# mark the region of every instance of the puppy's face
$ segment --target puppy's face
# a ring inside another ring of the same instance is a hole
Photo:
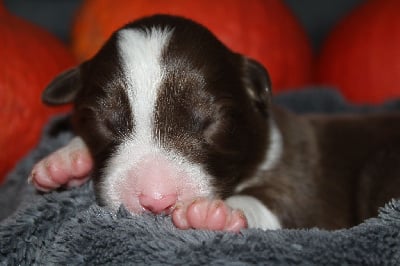
[[[165,211],[176,202],[201,197],[225,197],[231,194],[238,183],[253,173],[264,157],[268,135],[267,121],[269,98],[269,81],[267,73],[258,63],[230,51],[204,28],[188,20],[167,16],[154,16],[133,23],[116,32],[94,58],[61,75],[50,84],[43,95],[44,101],[51,104],[74,102],[73,123],[76,133],[85,140],[95,160],[95,169],[94,173],[97,195],[101,203],[117,209],[122,203],[131,211],[137,213],[147,208],[145,201],[171,198],[171,204],[165,203],[160,211]]]

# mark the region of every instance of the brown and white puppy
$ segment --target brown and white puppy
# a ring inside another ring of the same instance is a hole
[[[71,121],[78,136],[65,147],[55,152],[35,165],[30,178],[37,188],[46,191],[65,185],[70,186],[80,185],[91,176],[94,181],[98,202],[115,210],[122,204],[133,213],[151,212],[171,214],[174,224],[179,228],[196,228],[237,231],[245,227],[272,229],[284,227],[309,227],[316,226],[330,229],[351,226],[376,213],[377,208],[393,197],[400,196],[400,115],[345,116],[337,117],[298,116],[270,105],[270,84],[267,72],[259,63],[229,50],[205,28],[191,21],[177,17],[158,15],[133,22],[117,31],[95,56],[79,66],[60,75],[48,86],[43,95],[44,102],[51,104],[75,103]]]

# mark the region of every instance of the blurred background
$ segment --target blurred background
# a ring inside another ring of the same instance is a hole
[[[13,13],[37,24],[47,29],[64,41],[68,42],[70,35],[70,30],[76,9],[77,9],[83,0],[4,0],[6,7]],[[343,17],[350,11],[365,0],[337,0],[331,1],[309,0],[282,0],[292,10],[306,30],[312,42],[313,48],[318,49],[331,28]]]

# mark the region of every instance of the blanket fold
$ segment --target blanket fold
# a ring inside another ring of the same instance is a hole
[[[197,230],[179,230],[174,227],[169,216],[148,214],[140,215],[131,215],[122,206],[116,214],[96,205],[91,182],[73,190],[60,190],[41,195],[25,182],[34,163],[52,151],[68,142],[73,136],[68,123],[68,116],[61,116],[52,120],[44,131],[38,147],[28,154],[7,177],[7,181],[0,189],[0,265],[158,265],[162,264],[181,265],[244,265],[255,264],[290,265],[294,264],[307,265],[330,265],[334,264],[369,265],[400,265],[400,200],[394,199],[381,208],[377,217],[369,219],[352,228],[333,231],[320,230],[316,228],[299,230],[287,229],[273,231],[269,230],[247,229],[238,234]],[[337,92],[330,90],[313,89],[276,96],[275,102],[299,113],[312,112],[334,113],[345,112],[374,112],[400,110],[400,101],[392,101],[380,106],[352,106],[346,103]]]

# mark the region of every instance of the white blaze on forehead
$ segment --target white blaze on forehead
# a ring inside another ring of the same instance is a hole
[[[164,75],[164,70],[160,61],[162,52],[168,43],[173,32],[172,30],[155,28],[145,30],[129,29],[125,29],[119,32],[118,45],[122,66],[128,85],[127,91],[133,114],[136,133],[136,137],[148,139],[152,134],[152,125],[156,101],[159,88]]]

